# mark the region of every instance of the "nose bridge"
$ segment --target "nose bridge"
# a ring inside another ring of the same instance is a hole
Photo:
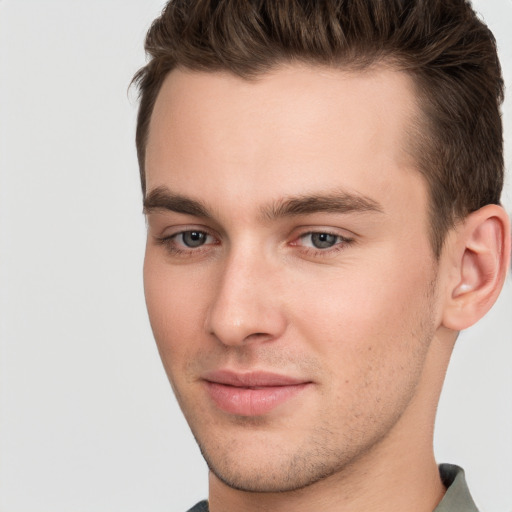
[[[216,284],[217,289],[209,309],[206,329],[225,345],[236,345],[246,343],[251,340],[269,340],[274,339],[282,333],[286,324],[283,314],[276,299],[277,295],[273,293],[276,269],[274,264],[265,257],[264,251],[252,248],[248,245],[244,247],[233,247],[226,257],[223,269],[219,276]]]

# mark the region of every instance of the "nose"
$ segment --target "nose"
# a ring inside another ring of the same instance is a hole
[[[218,279],[216,293],[207,313],[206,324],[206,330],[225,345],[232,346],[243,345],[248,343],[272,341],[280,337],[286,329],[286,319],[283,309],[280,304],[281,298],[278,292],[279,273],[274,266],[255,253],[240,252],[231,254],[226,260],[223,270]]]

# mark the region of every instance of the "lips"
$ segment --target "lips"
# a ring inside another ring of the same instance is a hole
[[[245,416],[259,416],[267,413],[295,397],[307,388],[312,382],[278,374],[262,372],[239,373],[223,370],[208,373],[203,377],[207,393],[218,408],[230,414]]]

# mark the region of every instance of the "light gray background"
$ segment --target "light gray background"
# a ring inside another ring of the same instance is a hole
[[[0,0],[0,512],[78,512],[183,511],[207,494],[207,471],[173,397],[159,361],[145,313],[141,274],[144,238],[144,226],[133,138],[136,108],[134,93],[127,96],[127,87],[133,73],[144,61],[142,42],[145,31],[164,3],[158,0]],[[436,451],[438,459],[464,465],[475,498],[485,511],[512,512],[512,288],[510,277],[500,301],[484,321],[462,335],[456,348],[439,411]],[[508,0],[480,0],[474,3],[497,35],[507,84],[512,88],[512,1]],[[510,97],[504,111],[507,139],[507,167],[511,171],[512,113]],[[504,199],[511,212],[512,188],[510,176]]]

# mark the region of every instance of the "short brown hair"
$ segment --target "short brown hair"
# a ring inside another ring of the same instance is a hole
[[[427,180],[430,196],[431,240],[434,252],[439,257],[447,230],[459,219],[487,204],[499,204],[504,174],[502,126],[500,112],[504,88],[494,37],[466,0],[171,0],[148,31],[145,48],[151,60],[133,77],[140,90],[140,104],[137,125],[136,141],[143,191],[145,195],[145,152],[152,110],[164,79],[170,71],[178,67],[202,71],[225,70],[249,80],[282,63],[294,61],[362,69],[378,62],[386,62],[410,74],[416,86],[422,114],[421,125],[412,131],[412,148],[419,170]]]

